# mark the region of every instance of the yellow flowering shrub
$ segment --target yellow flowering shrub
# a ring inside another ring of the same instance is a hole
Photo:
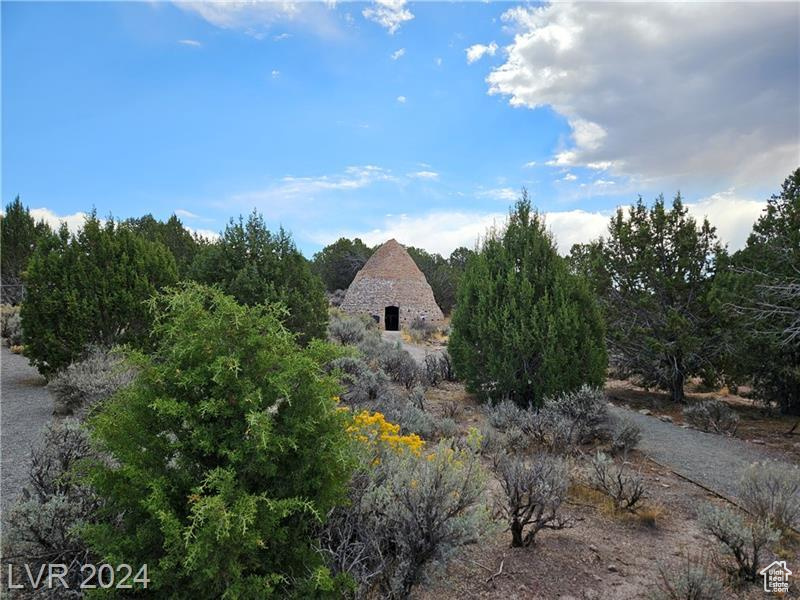
[[[397,453],[409,451],[418,456],[424,446],[424,441],[416,434],[400,435],[400,426],[387,421],[382,413],[376,412],[362,411],[354,416],[352,424],[347,431],[360,441],[379,451],[384,448],[388,448]]]

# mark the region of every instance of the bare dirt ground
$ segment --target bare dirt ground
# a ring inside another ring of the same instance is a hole
[[[687,554],[707,561],[715,554],[716,544],[700,530],[697,520],[698,508],[709,502],[726,505],[724,500],[650,460],[644,453],[635,450],[629,458],[632,468],[639,470],[645,480],[647,495],[638,515],[615,513],[604,498],[583,485],[573,485],[564,513],[572,518],[574,526],[565,530],[540,532],[532,548],[510,549],[510,533],[501,526],[481,538],[480,542],[453,559],[445,571],[434,575],[429,583],[419,586],[412,597],[423,600],[486,598],[547,600],[555,599],[618,600],[649,597],[659,577],[659,568],[677,569],[686,563]],[[454,417],[462,429],[480,425],[485,419],[482,409],[473,396],[465,392],[462,384],[446,383],[426,393],[426,409],[436,414]],[[776,558],[787,560],[789,565],[800,565],[800,539],[793,539],[775,548],[764,565]],[[749,600],[769,597],[759,586],[753,584],[727,590],[728,597]],[[800,598],[795,582],[787,598]],[[710,569],[719,577],[720,572],[711,564]],[[498,488],[496,482],[488,488]]]

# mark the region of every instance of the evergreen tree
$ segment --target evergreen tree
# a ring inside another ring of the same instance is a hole
[[[93,467],[89,481],[103,500],[99,525],[85,526],[83,533],[98,556],[112,564],[149,565],[147,595],[156,598],[277,598],[342,597],[315,543],[319,526],[331,508],[345,499],[352,463],[347,411],[336,410],[337,378],[325,373],[323,365],[336,357],[334,347],[318,341],[302,349],[281,323],[281,310],[266,306],[243,307],[216,289],[189,283],[150,303],[155,312],[152,354],[132,356],[141,373],[133,385],[113,397],[89,423],[96,445],[111,458]]]
[[[187,276],[190,267],[198,250],[198,246],[206,241],[193,234],[185,228],[179,218],[174,214],[165,222],[158,221],[150,213],[142,217],[129,219],[124,222],[125,225],[149,240],[163,244],[172,254],[175,259],[179,277],[183,278]]]
[[[525,190],[517,203],[504,229],[499,232],[490,232],[475,255],[469,258],[458,292],[457,304],[452,317],[449,348],[457,372],[465,381],[469,390],[479,394],[481,398],[496,401],[508,398],[520,405],[540,405],[545,397],[576,389],[584,384],[600,386],[605,378],[606,360],[603,325],[599,310],[585,282],[568,272],[566,261],[558,255],[553,241],[540,215],[532,209]]]
[[[44,238],[30,259],[25,276],[26,298],[21,310],[26,355],[42,374],[49,375],[66,366],[82,355],[89,344],[112,345],[118,343],[143,344],[148,338],[149,322],[145,301],[162,287],[176,282],[175,260],[163,245],[151,242],[111,220],[102,225],[94,213],[87,218],[81,231],[72,237],[64,224],[57,235]]]
[[[602,294],[608,330],[608,341],[613,364],[624,373],[640,375],[645,384],[669,389],[674,401],[683,402],[685,378],[712,370],[717,360],[718,346],[713,340],[714,323],[709,296],[716,268],[716,261],[722,250],[717,241],[714,228],[705,219],[699,228],[677,194],[669,211],[661,195],[649,210],[641,199],[625,213],[620,208],[610,222],[608,238],[582,257],[594,277],[594,287]],[[579,261],[576,250],[573,261]]]
[[[36,223],[30,214],[29,209],[21,203],[18,195],[14,201],[5,206],[5,214],[0,217],[0,271],[2,275],[2,303],[17,304],[22,298],[22,275],[32,254],[40,240],[53,234],[50,228],[43,220]]]
[[[361,269],[372,254],[374,250],[365,245],[359,237],[352,240],[346,238],[341,238],[327,246],[314,255],[312,264],[315,272],[319,275],[328,291],[343,290],[347,289],[357,273]]]
[[[787,177],[780,192],[770,198],[764,211],[755,224],[745,247],[730,257],[729,266],[715,287],[718,317],[724,324],[729,350],[724,368],[732,382],[751,384],[755,397],[765,402],[776,402],[785,414],[800,414],[800,167]]]
[[[284,322],[290,330],[298,334],[302,343],[325,336],[327,323],[327,303],[322,282],[312,271],[309,263],[296,248],[289,234],[281,228],[277,233],[271,233],[266,227],[262,216],[254,211],[246,221],[240,216],[238,221],[231,220],[220,240],[205,247],[198,253],[191,270],[192,278],[201,283],[216,285],[239,302],[248,305],[281,303],[288,311]]]

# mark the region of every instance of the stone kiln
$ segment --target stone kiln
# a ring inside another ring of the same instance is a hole
[[[344,312],[355,315],[362,314],[370,315],[374,319],[386,330],[395,330],[409,326],[416,317],[421,317],[432,323],[437,323],[443,319],[443,313],[435,301],[431,287],[404,247],[392,238],[382,245],[371,257],[357,274],[348,289],[344,300],[340,307]]]

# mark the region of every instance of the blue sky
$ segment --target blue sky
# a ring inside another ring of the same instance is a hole
[[[148,213],[164,219],[175,211],[191,229],[221,231],[229,217],[259,209],[273,228],[284,224],[307,256],[343,234],[378,243],[390,237],[445,254],[499,222],[523,185],[545,214],[562,250],[600,234],[615,206],[681,190],[694,213],[709,216],[724,241],[739,247],[767,197],[800,162],[798,102],[798,4],[600,5],[485,3],[410,3],[388,0],[375,3],[323,3],[175,4],[164,2],[2,3],[2,203],[18,195],[40,216],[77,225],[86,210],[122,218]]]

